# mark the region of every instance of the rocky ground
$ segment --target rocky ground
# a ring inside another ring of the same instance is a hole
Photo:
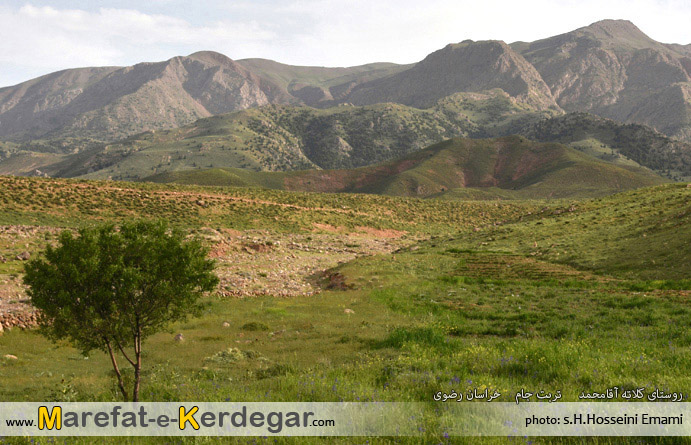
[[[21,277],[24,262],[37,255],[41,248],[56,237],[59,228],[12,225],[10,226],[0,226],[0,333],[5,329],[15,327],[26,328],[36,324],[36,314],[29,302]]]
[[[224,296],[246,297],[250,296],[269,295],[285,297],[310,296],[320,291],[325,277],[321,276],[324,271],[337,265],[351,260],[357,256],[389,253],[410,242],[398,232],[380,231],[388,236],[382,236],[364,231],[349,233],[326,233],[321,230],[312,234],[273,234],[266,232],[235,232],[206,229],[204,235],[215,242],[211,254],[219,263],[217,272],[221,281],[219,293]]]
[[[217,262],[217,273],[220,279],[218,294],[223,297],[240,298],[267,295],[283,297],[311,296],[319,292],[325,287],[337,287],[343,285],[336,276],[325,274],[326,270],[360,256],[389,253],[414,242],[414,238],[403,232],[362,227],[351,230],[325,225],[315,225],[313,233],[291,234],[263,231],[238,231],[227,229],[202,228],[196,232],[211,246],[211,255]],[[24,261],[36,256],[45,245],[55,239],[59,229],[47,227],[19,226],[0,226],[0,326],[6,329],[14,327],[27,328],[35,324],[36,314],[31,306],[21,279]]]

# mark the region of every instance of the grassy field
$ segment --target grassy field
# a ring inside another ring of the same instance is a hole
[[[381,229],[398,229],[415,233],[436,234],[447,233],[462,227],[467,228],[520,217],[524,213],[543,205],[538,201],[490,203],[476,201],[451,203],[431,200],[398,198],[372,195],[300,193],[254,188],[202,187],[120,182],[102,182],[79,180],[59,180],[0,176],[0,188],[4,192],[0,196],[0,224],[27,224],[70,227],[101,221],[119,221],[132,218],[163,218],[183,227],[196,228],[205,226],[238,229],[262,229],[293,232],[315,230],[315,224],[328,224],[338,227],[366,226]]]
[[[37,224],[73,228],[93,221],[140,217],[166,217],[191,230],[218,226],[246,232],[259,228],[270,234],[303,233],[302,242],[314,249],[323,248],[323,240],[311,234],[327,231],[344,237],[364,226],[374,230],[372,238],[394,230],[408,240],[395,250],[360,257],[331,267],[329,273],[342,275],[343,286],[306,297],[208,298],[204,316],[174,325],[145,343],[144,401],[431,401],[436,391],[491,388],[500,391],[502,401],[511,401],[519,389],[561,391],[564,401],[576,401],[581,391],[602,390],[612,386],[691,392],[691,335],[688,328],[691,312],[689,266],[691,259],[691,189],[685,184],[669,184],[591,200],[503,202],[483,201],[453,202],[356,195],[324,195],[255,190],[2,178],[1,224]],[[4,400],[118,400],[118,395],[106,356],[97,352],[87,359],[67,345],[53,345],[32,330],[13,329],[0,336],[0,355],[14,354],[18,360],[0,359],[0,397]],[[420,440],[360,438],[355,443],[478,443],[478,438],[446,438],[443,431],[433,428]],[[616,438],[529,438],[510,441],[520,443],[630,443]],[[318,439],[255,439],[235,439],[239,443],[323,443]],[[46,241],[37,235],[26,242],[33,249]],[[12,260],[4,265],[19,273],[21,264]],[[655,438],[632,442],[681,443]],[[200,438],[191,442],[227,442],[212,438]],[[507,443],[509,439],[495,438],[482,443]],[[176,333],[184,334],[184,342],[173,341]],[[346,438],[329,442],[353,443],[353,438]]]

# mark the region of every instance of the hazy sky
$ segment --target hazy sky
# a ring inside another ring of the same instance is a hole
[[[331,66],[348,66],[379,61],[406,63],[414,62],[449,43],[465,40],[499,39],[510,43],[517,40],[530,41],[566,32],[605,18],[629,19],[653,39],[667,43],[691,44],[691,1],[687,0],[520,0],[509,1],[487,0],[352,0],[250,0],[246,1],[188,0],[119,0],[35,1],[3,0],[0,4],[0,86],[12,85],[56,70],[82,66],[129,65],[143,61],[157,61],[202,50],[219,51],[234,59],[261,57],[291,64]]]

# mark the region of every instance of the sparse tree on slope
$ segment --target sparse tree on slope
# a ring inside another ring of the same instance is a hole
[[[142,361],[142,343],[144,338],[158,331],[169,323],[199,312],[200,307],[199,298],[206,292],[212,291],[219,281],[214,272],[214,262],[207,258],[207,251],[197,239],[187,240],[178,230],[169,230],[165,222],[127,222],[117,229],[112,225],[80,230],[77,236],[68,231],[61,233],[57,247],[48,246],[42,258],[31,261],[26,265],[24,282],[28,285],[32,304],[40,310],[39,322],[43,333],[55,340],[66,339],[86,353],[97,348],[109,354],[124,400],[130,399],[117,360],[118,351],[133,368],[134,376],[131,401],[139,401]]]

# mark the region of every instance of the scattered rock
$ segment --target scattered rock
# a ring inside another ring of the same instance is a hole
[[[230,323],[226,321],[225,320],[222,324],[222,327],[226,328],[230,327]]]
[[[353,314],[355,313],[352,309],[346,308],[344,311],[345,314]]]
[[[4,256],[0,255],[0,263],[6,263],[7,261],[7,260]]]
[[[24,303],[16,303],[11,311],[2,313],[0,310],[0,323],[4,330],[9,330],[13,327],[18,327],[22,329],[26,329],[35,326],[37,323],[37,312]]]
[[[244,245],[246,251],[250,253],[255,252],[262,253],[266,253],[271,251],[271,246],[267,244],[259,243],[248,243]]]
[[[25,251],[16,256],[16,259],[21,261],[25,261],[29,259],[30,259],[31,255],[28,251]]]
[[[3,358],[11,360],[16,360],[18,359],[17,356],[11,354],[7,354],[3,356],[5,357]]]
[[[184,337],[182,333],[177,333],[179,334],[175,335],[174,340],[178,342],[182,342],[184,341]]]
[[[270,295],[276,297],[311,297],[328,288],[333,289],[349,289],[355,287],[342,275],[330,276],[333,267],[361,256],[377,254],[390,254],[397,250],[405,251],[420,239],[414,237],[396,238],[387,237],[378,232],[370,234],[365,229],[347,234],[345,227],[337,233],[283,234],[257,230],[233,231],[227,229],[205,228],[201,233],[210,244],[214,244],[215,257],[219,262],[219,295],[226,297],[241,298]],[[5,331],[15,328],[33,329],[37,324],[39,313],[32,307],[20,278],[2,275],[0,279],[0,322]],[[39,228],[31,226],[0,226],[0,239],[15,247],[15,251],[2,251],[7,262],[15,261],[15,256],[24,250],[31,253],[29,261],[36,258],[31,246],[36,245],[36,237],[55,239],[62,229],[56,228]],[[249,319],[239,323],[231,322],[233,329],[253,320]],[[202,205],[211,206],[214,202],[204,199]],[[196,197],[190,200],[190,204],[197,206]],[[266,335],[271,329],[255,326],[260,331],[266,329]],[[412,250],[421,249],[416,245]]]
[[[273,332],[270,332],[269,335],[271,337],[283,334],[286,330],[284,329],[282,330],[277,331]]]

